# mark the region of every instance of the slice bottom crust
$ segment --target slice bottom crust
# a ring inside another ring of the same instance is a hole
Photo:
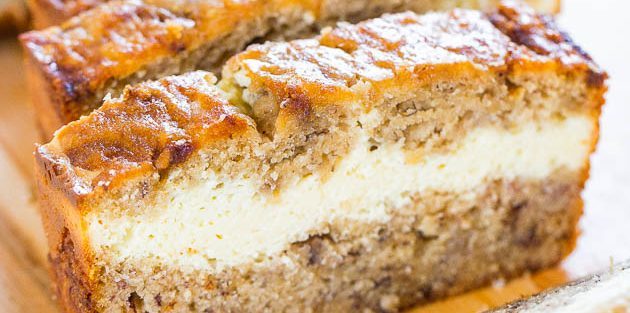
[[[312,236],[306,241],[294,243],[283,252],[236,267],[223,269],[220,273],[160,266],[140,260],[130,260],[116,264],[107,264],[106,271],[101,273],[102,285],[96,293],[81,296],[95,300],[96,306],[108,312],[129,310],[137,312],[180,311],[216,312],[239,311],[352,311],[367,309],[378,311],[394,311],[436,298],[457,293],[483,285],[498,277],[511,277],[528,270],[535,270],[555,264],[572,249],[575,227],[581,213],[582,203],[579,195],[583,181],[582,173],[559,170],[543,180],[495,180],[477,188],[474,197],[463,197],[460,193],[428,192],[414,198],[410,205],[403,208],[391,208],[392,219],[387,223],[341,222],[331,225],[329,234]],[[75,249],[68,237],[52,261],[57,281],[73,281],[71,265]],[[420,211],[431,213],[419,215]]]

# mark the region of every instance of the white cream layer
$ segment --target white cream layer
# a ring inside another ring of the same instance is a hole
[[[408,195],[429,190],[460,192],[464,195],[474,195],[473,190],[489,180],[499,178],[543,178],[562,166],[572,170],[581,169],[587,162],[594,125],[592,120],[586,117],[572,117],[564,120],[527,124],[511,131],[480,127],[469,134],[452,153],[427,155],[412,162],[400,144],[381,145],[376,151],[369,151],[370,144],[365,137],[340,163],[333,174],[323,181],[316,175],[298,179],[292,187],[284,188],[279,195],[268,196],[259,192],[260,182],[249,179],[225,181],[210,172],[205,183],[193,188],[166,190],[163,198],[173,200],[147,210],[152,216],[126,217],[113,220],[95,213],[87,217],[91,243],[96,250],[108,249],[122,261],[128,258],[157,258],[165,262],[186,268],[201,268],[213,262],[220,268],[254,260],[259,260],[283,250],[290,243],[307,239],[310,234],[323,233],[329,223],[340,218],[361,221],[386,221],[390,218],[386,209],[400,207],[409,201]],[[98,219],[105,219],[105,223],[99,224]]]

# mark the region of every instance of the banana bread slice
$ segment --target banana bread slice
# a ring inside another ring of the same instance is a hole
[[[113,1],[85,13],[61,26],[24,34],[21,38],[26,54],[29,84],[40,127],[46,139],[62,125],[74,120],[98,107],[106,94],[119,95],[125,85],[197,69],[219,72],[221,66],[228,57],[241,50],[249,43],[278,37],[288,39],[316,34],[322,27],[333,24],[339,20],[357,21],[391,12],[410,10],[418,12],[451,8],[455,5],[487,8],[496,4],[497,0],[487,1],[414,0],[396,1],[366,0],[341,1],[325,0],[258,0],[236,1],[193,0],[171,1],[153,0]],[[539,1],[542,7],[556,1]]]
[[[38,196],[50,249],[51,266],[60,301],[68,312],[122,312],[194,311],[203,312],[262,311],[328,312],[373,310],[393,311],[483,285],[499,277],[509,277],[555,264],[571,251],[582,204],[580,192],[588,175],[589,157],[597,139],[599,115],[605,89],[605,74],[551,20],[511,1],[489,14],[461,9],[421,16],[410,13],[395,14],[353,25],[344,24],[313,39],[255,45],[229,60],[218,83],[208,72],[193,72],[127,87],[119,98],[107,98],[101,108],[59,130],[51,142],[36,149]]]

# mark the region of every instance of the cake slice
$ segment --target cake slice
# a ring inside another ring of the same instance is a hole
[[[234,311],[393,311],[486,284],[499,277],[510,277],[556,264],[571,250],[582,205],[580,194],[588,174],[589,156],[596,142],[606,74],[550,20],[515,2],[506,2],[493,13],[462,10],[418,16],[412,13],[389,15],[355,25],[343,24],[312,39],[256,45],[229,60],[219,82],[207,72],[193,72],[127,87],[120,98],[107,98],[101,108],[57,131],[52,141],[35,150],[39,200],[50,247],[52,271],[61,303],[68,312],[171,311],[225,312]]]
[[[567,313],[621,313],[630,312],[630,262],[626,261],[613,267],[605,272],[599,273],[534,296],[530,298],[517,301],[492,311],[496,313],[542,313],[546,312]]]
[[[59,26],[28,33],[20,36],[26,55],[29,84],[37,114],[38,124],[47,139],[62,125],[74,120],[98,107],[105,95],[119,96],[125,85],[197,69],[219,72],[222,64],[228,57],[241,50],[249,43],[274,38],[288,39],[316,34],[322,27],[334,24],[338,20],[358,21],[385,13],[408,10],[423,12],[428,10],[452,8],[455,4],[486,8],[496,5],[497,0],[487,1],[414,0],[398,1],[360,0],[348,1],[316,0],[257,0],[235,1],[197,0],[167,1],[156,0],[111,1]],[[541,8],[555,5],[558,0],[538,0]],[[80,3],[68,0],[67,5]]]

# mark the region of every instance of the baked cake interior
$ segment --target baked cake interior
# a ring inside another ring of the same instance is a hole
[[[548,20],[519,5],[506,5],[493,14],[464,10],[420,16],[410,13],[395,14],[353,25],[344,23],[314,39],[259,44],[232,58],[224,68],[221,82],[207,72],[193,72],[127,87],[120,98],[108,98],[100,109],[58,130],[52,142],[39,148],[41,202],[49,235],[53,233],[51,257],[66,306],[108,311],[124,308],[152,312],[167,308],[175,310],[307,310],[324,311],[369,308],[389,311],[478,286],[502,275],[508,277],[554,264],[570,251],[581,208],[580,192],[588,173],[588,158],[595,144],[605,75]]]

